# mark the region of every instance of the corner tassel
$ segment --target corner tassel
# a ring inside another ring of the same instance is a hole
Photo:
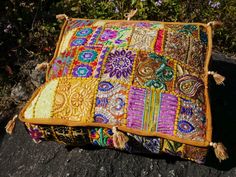
[[[126,17],[128,21],[135,15],[138,9],[134,9],[136,10],[132,10],[128,13],[125,13],[124,15],[125,19]]]
[[[208,75],[212,75],[217,85],[223,85],[221,84],[225,85],[224,84],[225,77],[221,75],[216,72],[212,71],[208,71]]]
[[[57,16],[56,14],[56,19],[61,20],[68,20],[68,16],[65,14],[58,14]]]
[[[207,26],[212,26],[214,28],[222,26],[224,24],[220,21],[212,21],[208,23],[207,22]]]
[[[12,135],[15,125],[17,117],[19,116],[17,115],[16,114],[13,118],[13,119],[10,120],[5,127],[6,132],[11,135]]]
[[[115,148],[119,149],[123,149],[125,148],[125,144],[127,143],[129,139],[128,138],[125,134],[120,131],[117,130],[117,127],[113,127],[112,129],[113,135],[113,143]]]
[[[220,142],[221,143],[215,143],[211,142],[210,145],[211,146],[215,149],[214,150],[216,156],[219,160],[220,163],[222,160],[225,160],[229,158],[229,156],[228,156],[226,147]]]
[[[37,67],[36,65],[35,70],[42,71],[46,70],[49,66],[49,63],[47,62],[42,62],[44,63],[37,64]]]

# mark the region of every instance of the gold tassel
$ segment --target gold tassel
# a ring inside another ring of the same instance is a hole
[[[56,19],[61,20],[68,20],[68,16],[65,14],[58,14],[57,16],[56,14]]]
[[[134,9],[136,10],[132,10],[128,13],[126,13],[125,12],[124,17],[127,18],[127,20],[130,20],[136,13],[138,9]]]
[[[125,134],[120,131],[117,130],[117,127],[113,127],[112,129],[113,135],[113,143],[115,148],[119,149],[123,149],[125,148],[125,144],[127,143],[129,139],[128,138]]]
[[[219,85],[223,84],[224,86],[224,83],[225,77],[221,75],[216,72],[212,71],[208,71],[208,75],[212,75],[217,85]]]
[[[218,28],[224,25],[223,24],[221,21],[212,21],[208,23],[207,22],[207,26],[210,26],[212,29],[212,36],[214,36],[214,29]]]
[[[37,64],[37,67],[36,65],[35,70],[42,71],[46,70],[49,66],[49,63],[47,62],[42,62],[44,63]]]
[[[215,143],[211,142],[210,145],[211,146],[215,149],[214,150],[216,156],[219,160],[220,163],[222,160],[225,160],[229,158],[229,156],[228,156],[226,147],[220,142],[221,143]]]
[[[16,114],[13,118],[13,119],[10,120],[5,127],[6,132],[11,135],[12,135],[15,125],[17,117],[19,116],[17,115]]]
[[[208,23],[207,22],[207,26],[212,26],[210,27],[216,28],[221,26],[224,24],[220,21],[212,21]]]

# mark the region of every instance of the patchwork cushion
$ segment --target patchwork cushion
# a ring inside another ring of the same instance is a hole
[[[208,94],[208,65],[212,48],[211,28],[205,24],[197,23],[182,23],[139,21],[124,21],[77,19],[70,19],[65,22],[62,30],[55,54],[51,62],[47,74],[46,83],[37,90],[21,112],[20,118],[26,125],[33,139],[37,142],[44,140],[51,140],[73,145],[95,144],[104,147],[113,147],[113,136],[112,127],[116,127],[128,136],[129,140],[126,144],[125,149],[130,152],[147,152],[156,154],[163,152],[189,159],[202,163],[206,155],[207,149],[211,141],[212,128],[210,108]]]

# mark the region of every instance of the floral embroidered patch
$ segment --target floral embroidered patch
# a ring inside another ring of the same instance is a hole
[[[73,36],[70,41],[70,47],[76,47],[86,45],[88,41],[92,36],[94,31],[96,31],[96,27],[85,27],[83,28],[78,28],[75,32]]]
[[[130,40],[132,31],[132,27],[118,27],[112,26],[114,27],[106,28],[105,28],[103,32],[101,34],[98,40],[98,43],[96,44],[101,44],[107,46],[114,46],[120,48],[122,48],[127,47]]]
[[[75,121],[87,122],[91,122],[92,120],[92,116],[91,114],[93,106],[93,102],[95,98],[95,90],[98,83],[98,80],[93,78],[84,80],[79,80],[75,78],[69,80],[65,78],[64,78],[62,79],[61,79],[58,85],[57,89],[55,93],[54,107],[53,110],[52,117],[55,117],[59,119],[63,119]]]
[[[117,49],[113,49],[109,54],[106,60],[104,71],[101,78],[103,79],[101,80],[117,80],[126,83],[130,83],[132,75],[134,62],[136,56],[136,52],[131,50]]]
[[[78,49],[78,53],[75,58],[73,62],[72,73],[71,73],[73,77],[80,77],[84,78],[93,77],[91,76],[98,78],[100,74],[102,64],[105,57],[106,53],[108,50],[107,48],[95,47],[85,47],[83,46]]]

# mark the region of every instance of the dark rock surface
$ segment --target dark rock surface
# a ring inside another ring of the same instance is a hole
[[[63,177],[86,176],[106,176],[131,177],[135,176],[172,177],[181,177],[185,176],[194,177],[213,177],[217,176],[224,177],[236,177],[236,141],[235,137],[236,117],[236,106],[235,102],[236,96],[236,66],[233,61],[218,55],[214,53],[212,65],[210,69],[218,72],[226,77],[225,86],[216,86],[212,78],[210,81],[210,94],[214,128],[213,135],[214,141],[221,141],[225,144],[229,151],[230,159],[221,163],[214,157],[213,149],[210,149],[207,160],[206,165],[200,165],[193,162],[182,160],[178,158],[167,156],[148,156],[132,154],[108,149],[96,149],[88,148],[84,149],[76,148],[67,148],[63,145],[52,142],[44,142],[39,144],[35,144],[27,133],[22,123],[17,120],[16,128],[12,136],[5,134],[4,128],[9,118],[19,111],[18,109],[9,111],[8,119],[1,119],[0,126],[0,177]],[[23,96],[24,88],[20,88]],[[21,99],[21,95],[16,95]]]

